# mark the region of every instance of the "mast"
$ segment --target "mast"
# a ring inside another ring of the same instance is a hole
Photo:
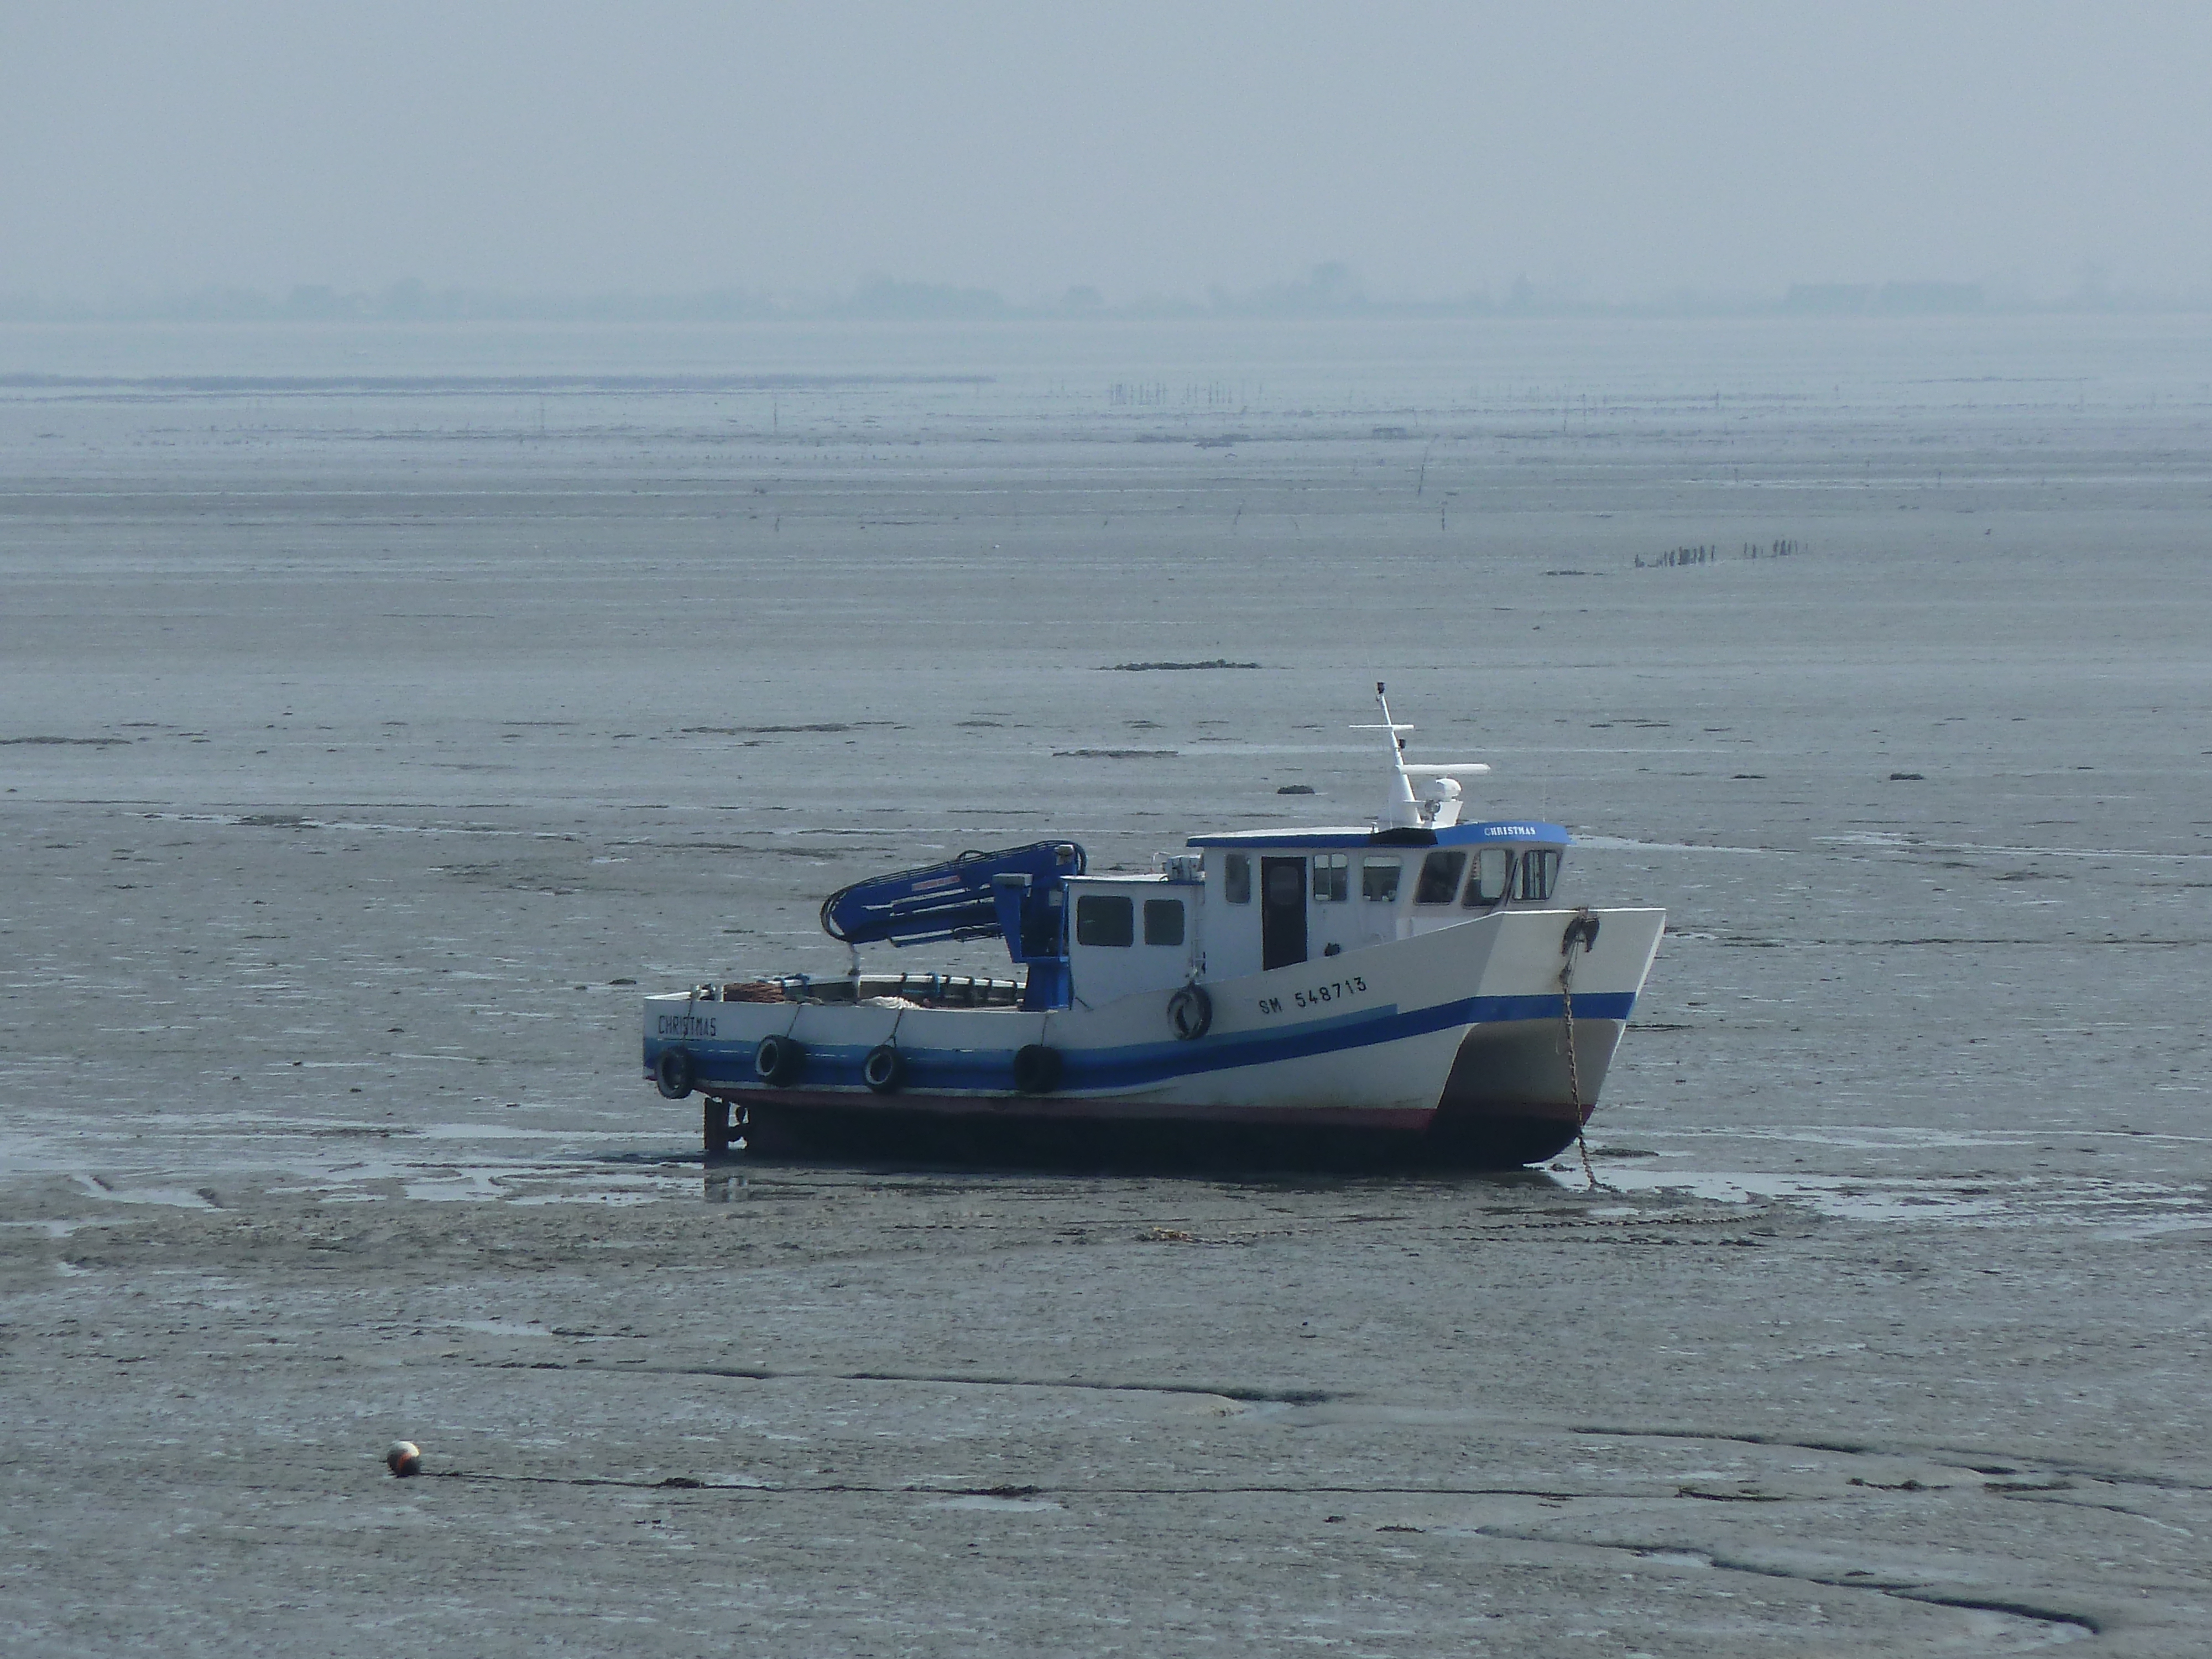
[[[1385,683],[1376,682],[1376,699],[1383,718],[1381,725],[1357,724],[1352,729],[1383,731],[1389,741],[1393,773],[1389,799],[1377,823],[1382,828],[1443,828],[1457,823],[1462,790],[1456,777],[1486,774],[1491,769],[1486,763],[1410,763],[1405,759],[1406,735],[1416,728],[1412,725],[1392,721]],[[1416,793],[1413,779],[1431,780]]]

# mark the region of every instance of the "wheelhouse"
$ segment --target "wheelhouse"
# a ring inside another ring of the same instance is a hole
[[[1086,1006],[1193,981],[1222,980],[1346,954],[1472,921],[1514,906],[1548,905],[1557,894],[1568,833],[1559,824],[1502,820],[1428,829],[1335,829],[1225,833],[1194,837],[1188,844],[1199,852],[1171,858],[1162,873],[1067,878],[1067,949],[1072,995]]]

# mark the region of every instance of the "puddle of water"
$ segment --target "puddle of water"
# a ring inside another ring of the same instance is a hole
[[[403,1187],[403,1196],[411,1200],[435,1202],[495,1200],[503,1197],[495,1178],[489,1171],[478,1170],[445,1178],[407,1182]]]
[[[1779,1127],[1753,1125],[1705,1130],[1679,1128],[1665,1132],[1672,1139],[1762,1140],[1864,1151],[1943,1150],[2033,1146],[2050,1142],[2055,1137],[2084,1139],[2106,1139],[2124,1144],[2142,1141],[2201,1144],[2212,1138],[2150,1132],[2031,1124],[2020,1130],[1998,1133],[1963,1131],[1909,1126],[1846,1124],[1817,1127]]]
[[[81,1229],[117,1224],[111,1218],[73,1218],[0,1221],[0,1227],[20,1228],[37,1232],[50,1239],[67,1238]]]
[[[130,1204],[149,1204],[210,1211],[216,1207],[198,1192],[179,1188],[154,1187],[124,1188],[110,1186],[83,1173],[75,1173],[72,1177],[85,1194],[110,1202]]]
[[[633,1142],[638,1138],[635,1130],[550,1129],[497,1124],[444,1123],[415,1126],[412,1132],[426,1139],[496,1140],[501,1139],[529,1139],[568,1141],[598,1140]]]
[[[1824,844],[1880,850],[1978,854],[2004,856],[2160,861],[2196,861],[2212,859],[2212,853],[2154,852],[2142,849],[2069,848],[1951,842],[1922,838],[1905,832],[1867,831],[1814,837]]]
[[[599,1192],[568,1193],[505,1196],[504,1201],[520,1206],[538,1206],[554,1205],[584,1205],[630,1206],[662,1201],[678,1194],[664,1192],[625,1193]]]
[[[544,840],[568,839],[554,833],[489,825],[449,824],[415,824],[342,819],[325,819],[298,815],[246,815],[226,813],[200,813],[164,811],[141,813],[143,817],[154,822],[199,823],[233,827],[248,826],[287,830],[319,830],[348,833],[385,833],[406,835],[520,837]]]
[[[1618,836],[1576,831],[1573,842],[1577,848],[1605,850],[1707,853],[1784,857],[1792,855],[1779,849],[1722,845],[1647,842]]]
[[[1606,1184],[1625,1193],[1677,1191],[1706,1201],[1726,1203],[1785,1202],[1802,1204],[1826,1216],[1861,1221],[1965,1221],[1990,1225],[2074,1224],[2106,1230],[2118,1237],[2212,1225],[2212,1217],[2201,1195],[2153,1182],[2075,1179],[2063,1184],[2032,1178],[1940,1180],[1741,1171],[1628,1169],[1605,1171]]]
[[[343,1201],[349,1191],[373,1181],[399,1182],[404,1197],[428,1202],[499,1201],[520,1206],[562,1204],[637,1205],[691,1196],[693,1177],[678,1171],[638,1173],[610,1170],[597,1163],[515,1163],[445,1165],[434,1170],[415,1164],[357,1172],[345,1181],[323,1183],[301,1190],[314,1193],[325,1201]]]

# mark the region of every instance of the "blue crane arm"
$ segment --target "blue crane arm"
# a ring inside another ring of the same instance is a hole
[[[989,852],[969,851],[944,863],[896,872],[854,883],[830,895],[820,908],[821,925],[830,937],[853,945],[885,941],[897,945],[1006,935],[996,887],[1020,890],[1020,935],[1007,937],[1010,952],[1018,962],[1036,954],[1059,954],[1056,943],[1048,952],[1035,951],[1033,934],[1056,901],[1062,878],[1084,873],[1088,857],[1079,843],[1048,841]],[[1001,875],[1018,879],[999,884]]]

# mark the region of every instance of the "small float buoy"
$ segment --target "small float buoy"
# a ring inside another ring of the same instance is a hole
[[[399,1440],[393,1443],[386,1453],[385,1461],[392,1475],[400,1479],[419,1474],[421,1468],[421,1450],[413,1442]]]

